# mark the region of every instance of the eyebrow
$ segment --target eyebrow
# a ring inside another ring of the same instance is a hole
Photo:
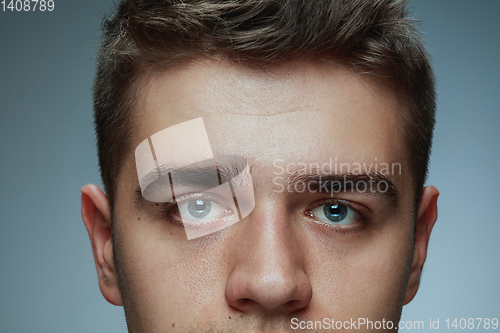
[[[382,197],[396,207],[399,201],[399,192],[393,182],[385,175],[379,172],[375,172],[355,174],[351,173],[333,174],[322,174],[314,172],[306,173],[300,171],[296,171],[287,175],[286,182],[287,190],[294,195],[300,194],[305,192],[305,190],[316,193],[326,193],[355,192],[367,195],[376,195]],[[364,184],[361,189],[359,184]]]
[[[356,192],[367,195],[377,195],[388,201],[396,208],[399,202],[399,192],[393,182],[385,175],[379,172],[375,172],[356,174],[351,173],[333,174],[321,174],[318,172],[305,173],[299,170],[289,174],[286,179],[286,185],[289,193],[296,195],[302,194],[306,191],[297,191],[307,185],[307,191],[314,191],[318,193],[329,193],[321,191],[327,189],[336,193],[345,192]],[[143,179],[151,177],[157,178],[158,173],[161,176],[153,182],[157,186],[172,186],[172,174],[174,174],[175,182],[176,186],[186,186],[197,187],[201,191],[209,189],[220,185],[232,179],[243,171],[246,166],[246,160],[242,163],[236,160],[220,161],[214,163],[210,160],[194,164],[186,167],[178,168],[164,168],[160,167],[149,172]],[[142,194],[140,186],[137,186],[135,192],[135,201],[138,202],[146,201]],[[363,192],[359,190],[356,186],[363,183],[367,186],[367,191]],[[371,192],[370,189],[377,189]],[[381,183],[383,188],[380,190]],[[304,184],[299,186],[300,183]]]
[[[245,159],[234,156],[233,158],[213,159],[199,162],[185,167],[177,168],[159,167],[148,172],[140,181],[146,181],[150,179],[155,179],[147,187],[154,186],[161,188],[169,186],[172,189],[183,186],[197,188],[198,192],[210,189],[225,183],[239,175],[244,171],[247,163]],[[135,190],[135,201],[140,202],[146,200],[142,193],[141,187],[137,186]],[[245,181],[244,177],[241,182]]]

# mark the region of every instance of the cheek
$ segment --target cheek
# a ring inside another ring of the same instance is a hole
[[[313,276],[316,293],[316,303],[312,305],[314,310],[328,317],[334,315],[338,318],[348,319],[358,317],[363,317],[371,320],[384,319],[398,320],[400,313],[400,306],[404,296],[411,255],[410,247],[412,239],[408,228],[397,230],[385,230],[373,235],[370,239],[360,239],[356,246],[350,246],[346,243],[343,248],[325,255],[321,261],[317,260],[310,266],[312,271],[316,266]]]
[[[359,305],[364,305],[371,304],[367,308],[371,309],[374,316],[387,315],[390,311],[398,312],[404,295],[408,271],[408,262],[407,245],[404,248],[387,246],[385,251],[381,250],[369,258],[368,256],[357,265],[353,267],[358,276],[355,287],[359,294],[365,296],[356,298],[363,301]]]
[[[133,311],[136,317],[142,318],[141,322],[158,321],[179,321],[179,318],[193,318],[193,314],[202,312],[209,304],[213,304],[215,299],[220,299],[221,290],[223,296],[224,286],[220,277],[224,274],[221,263],[217,261],[221,257],[215,240],[208,237],[198,241],[178,241],[157,237],[164,231],[153,228],[139,228],[135,226],[126,225],[121,231],[125,237],[120,237],[119,256],[127,263],[121,271],[123,280],[122,287],[128,295],[125,306]]]

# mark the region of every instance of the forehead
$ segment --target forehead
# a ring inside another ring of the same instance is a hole
[[[325,157],[336,157],[343,161],[352,163],[377,159],[386,162],[401,161],[404,154],[401,134],[400,109],[392,93],[367,77],[337,65],[302,62],[290,63],[264,71],[260,71],[224,62],[203,61],[168,70],[147,78],[141,91],[137,109],[139,113],[133,147],[148,137],[166,128],[199,117],[203,118],[214,154],[230,154],[246,156],[257,159],[266,157],[321,161]]]

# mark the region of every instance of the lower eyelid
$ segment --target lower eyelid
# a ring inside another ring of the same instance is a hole
[[[174,218],[178,220],[182,223],[192,221],[190,222],[200,222],[211,223],[208,221],[218,221],[222,220],[235,213],[234,209],[229,208],[224,204],[219,203],[219,200],[215,200],[214,198],[205,198],[205,200],[209,200],[213,202],[214,204],[218,205],[223,212],[222,215],[204,220],[187,220],[187,219],[183,222],[181,221],[183,220],[180,215],[175,213],[176,209],[178,211],[179,207],[179,203],[177,203],[175,208],[171,209],[169,215],[174,215]],[[181,204],[194,199],[199,199],[195,197],[196,198],[191,198],[183,201]],[[202,197],[199,198],[203,199]]]
[[[319,219],[313,216],[307,216],[314,220],[314,224],[318,226],[324,232],[336,234],[342,234],[346,235],[349,234],[356,235],[362,233],[367,224],[367,222],[361,217],[355,222],[351,225],[336,225]]]

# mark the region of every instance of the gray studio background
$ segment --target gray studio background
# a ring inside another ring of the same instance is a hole
[[[84,1],[55,0],[55,11],[42,13],[0,12],[0,332],[126,332],[123,308],[109,305],[100,294],[90,244],[80,216],[80,188],[88,182],[100,184],[94,143],[90,89],[94,71],[94,48],[99,34],[100,18],[110,10],[111,2],[102,0]],[[500,182],[498,178],[500,143],[500,1],[451,1],[415,0],[411,5],[416,17],[421,20],[434,61],[438,80],[439,105],[429,182],[441,191],[438,222],[431,238],[428,258],[420,290],[416,297],[403,311],[403,320],[424,320],[427,332],[429,319],[440,319],[442,332],[445,318],[500,317],[500,222],[498,210],[500,203]]]

